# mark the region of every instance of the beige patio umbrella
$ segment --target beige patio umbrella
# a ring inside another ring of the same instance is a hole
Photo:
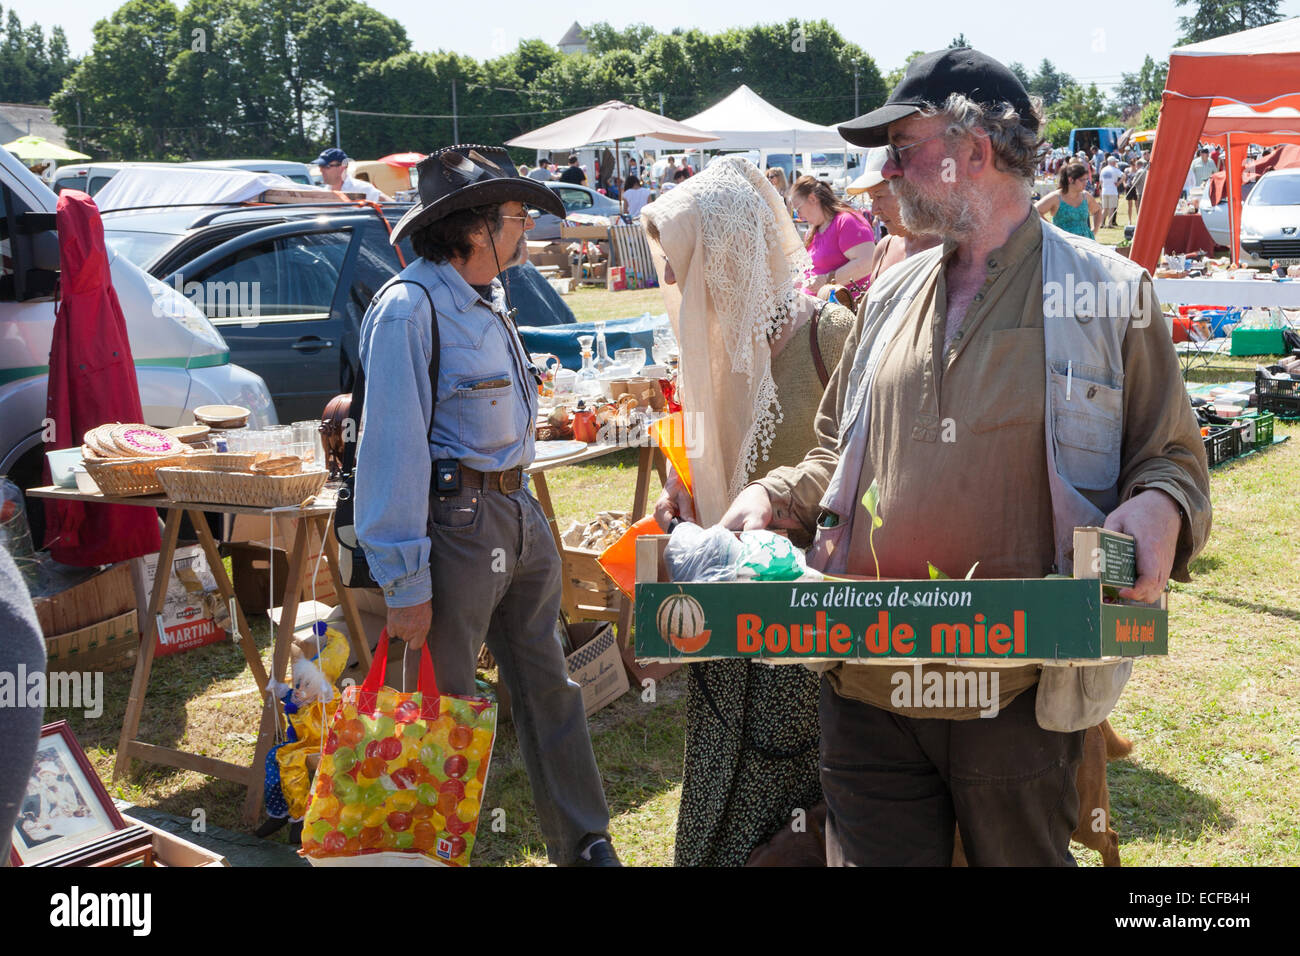
[[[616,163],[616,177],[621,169],[618,144],[621,139],[649,136],[675,143],[703,143],[715,141],[719,138],[712,134],[617,100],[610,101],[517,137],[507,142],[509,146],[547,150],[563,150],[611,140],[615,143]]]
[[[58,145],[38,136],[23,136],[2,146],[17,158],[27,163],[43,160],[50,160],[64,162],[90,160],[90,156]]]

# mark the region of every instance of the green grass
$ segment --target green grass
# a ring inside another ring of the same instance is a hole
[[[638,316],[646,312],[657,315],[666,311],[662,295],[658,288],[612,292],[596,288],[578,288],[565,297],[578,322],[608,320]]]
[[[1300,561],[1296,540],[1295,484],[1300,471],[1300,426],[1278,422],[1276,434],[1292,436],[1287,443],[1216,469],[1211,475],[1214,525],[1209,545],[1192,565],[1193,581],[1174,585],[1170,603],[1170,656],[1139,662],[1111,722],[1137,745],[1131,757],[1108,767],[1113,819],[1125,865],[1300,865]],[[684,679],[680,672],[659,683],[655,703],[645,703],[635,689],[591,719],[592,739],[610,803],[614,841],[625,861],[642,866],[671,864],[684,742]],[[140,736],[147,740],[247,763],[253,753],[260,706],[250,672],[236,647],[226,643],[156,660]],[[546,853],[533,815],[531,794],[510,723],[503,723],[492,762],[475,862],[480,865],[541,865]],[[213,825],[248,831],[239,818],[244,788],[185,771],[140,765],[111,791],[124,798],[187,818],[200,807]],[[635,484],[635,456],[627,452],[547,475],[560,526],[605,509],[627,509]],[[51,711],[46,720],[68,718],[102,779],[109,780],[131,676],[126,670],[106,676],[104,716],[88,721],[78,713]],[[596,308],[634,315],[620,306],[648,293],[576,293]],[[269,660],[269,633],[265,620],[249,610],[259,648]],[[488,812],[503,809],[505,830],[493,833]],[[1098,864],[1097,854],[1075,846],[1076,857],[1086,864]],[[1249,370],[1254,360],[1225,360]]]

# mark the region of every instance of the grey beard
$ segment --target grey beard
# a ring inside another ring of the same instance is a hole
[[[988,204],[986,197],[966,184],[954,184],[945,197],[940,200],[923,193],[904,178],[897,178],[890,185],[899,203],[901,220],[905,228],[914,235],[935,235],[952,240],[963,240],[973,236],[985,218],[984,213]]]

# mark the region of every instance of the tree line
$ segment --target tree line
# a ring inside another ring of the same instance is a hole
[[[544,40],[524,40],[513,50],[483,61],[452,52],[415,52],[402,25],[358,0],[190,0],[182,9],[171,0],[129,0],[94,27],[94,48],[79,64],[69,60],[61,29],[44,45],[39,27],[23,30],[11,11],[0,54],[8,57],[15,32],[32,65],[28,72],[4,70],[0,77],[55,76],[42,62],[64,70],[50,103],[71,144],[99,158],[171,160],[247,156],[306,159],[334,140],[336,108],[342,142],[351,155],[365,157],[459,141],[498,143],[607,99],[620,99],[680,119],[701,111],[744,82],[781,109],[817,123],[840,122],[881,104],[907,64],[883,75],[873,58],[824,20],[758,25],[709,34],[695,29],[663,33],[641,23],[619,30],[604,22],[586,26],[588,53],[563,54]],[[1010,66],[1047,108],[1047,139],[1059,146],[1074,126],[1154,126],[1168,66],[1147,57],[1137,72],[1125,73],[1109,98],[1043,59],[1032,73],[1019,63]],[[1179,19],[1184,41],[1278,20],[1277,0],[1176,0],[1180,6],[1196,4],[1191,16]],[[13,101],[41,101],[35,79],[12,80],[33,92],[6,96]]]
[[[0,7],[3,20],[0,24],[0,102],[26,104],[43,104],[62,86],[76,64],[70,57],[66,36],[62,27],[54,26],[47,41],[43,28],[38,23],[25,27],[14,10],[5,11]]]

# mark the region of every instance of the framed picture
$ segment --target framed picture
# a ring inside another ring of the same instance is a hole
[[[94,842],[127,827],[65,720],[43,726],[27,787],[12,834],[11,863],[15,866],[28,865],[64,855],[85,844]]]

